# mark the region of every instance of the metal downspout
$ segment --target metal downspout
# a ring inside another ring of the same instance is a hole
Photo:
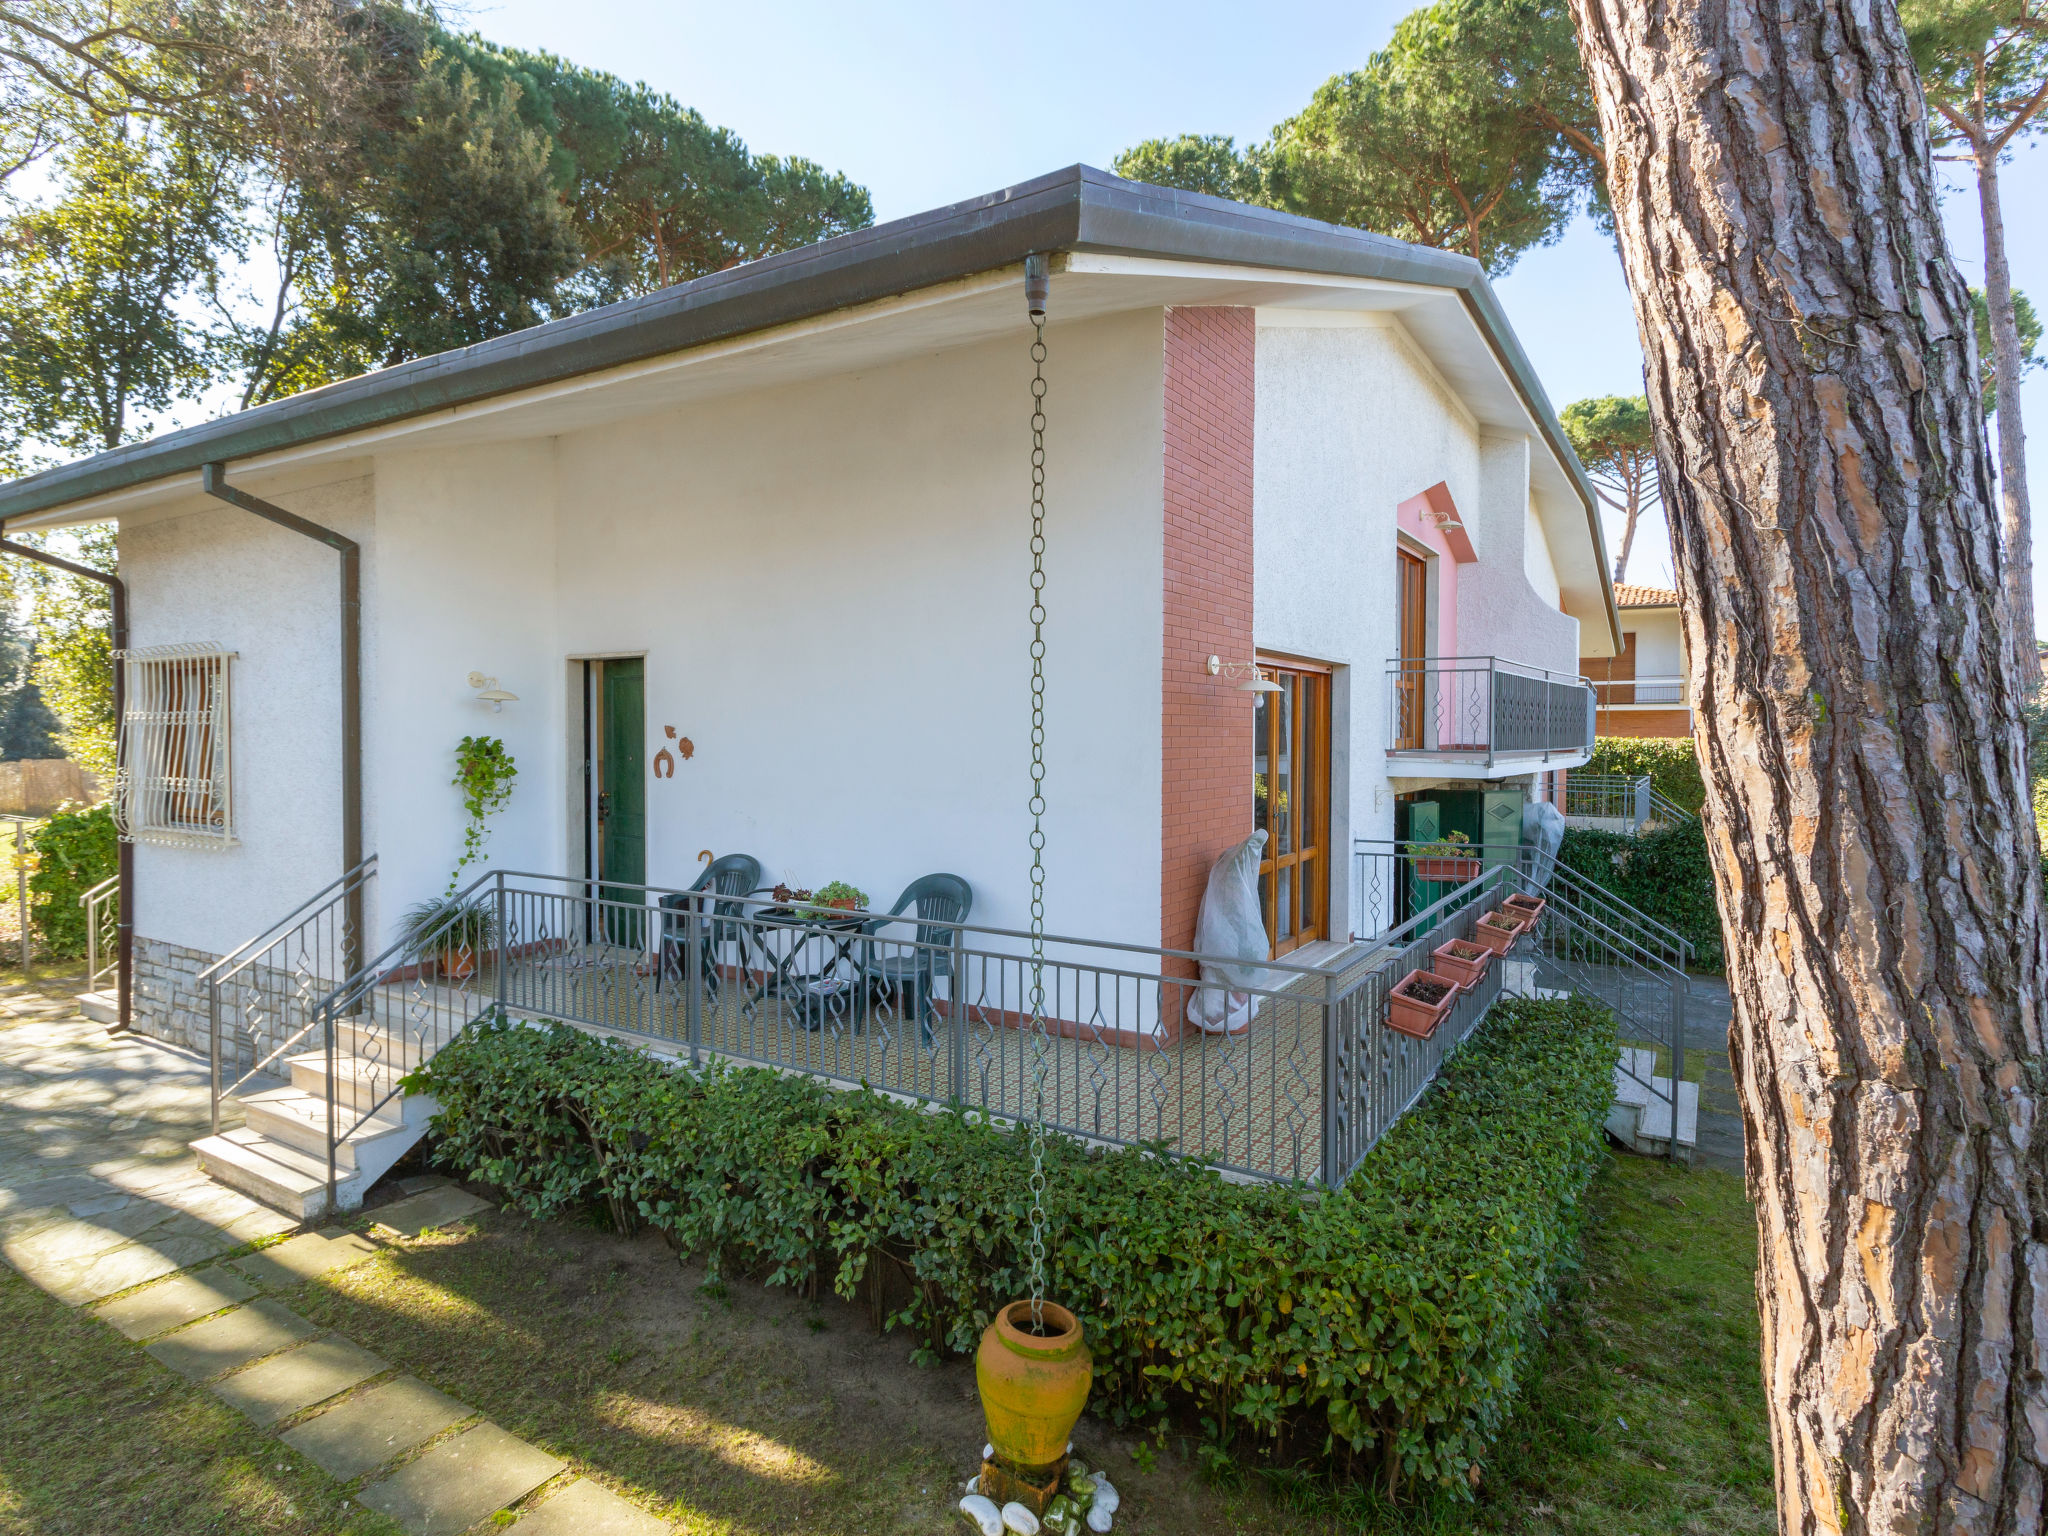
[[[0,522],[0,553],[12,554],[108,587],[110,595],[110,635],[113,653],[113,706],[116,746],[116,789],[118,793],[121,723],[125,705],[125,668],[119,656],[128,646],[127,597],[125,583],[120,577],[5,539],[4,522]],[[118,843],[117,968],[117,1030],[131,1030],[134,920],[133,843],[123,836]]]
[[[202,488],[210,495],[330,547],[339,553],[342,774],[342,862],[344,879],[359,867],[363,859],[360,579],[360,547],[357,542],[227,483],[225,463],[211,462],[202,466]],[[362,884],[358,882],[346,892],[346,931],[341,938],[345,980],[359,964],[364,924]]]

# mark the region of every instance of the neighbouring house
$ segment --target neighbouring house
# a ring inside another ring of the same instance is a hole
[[[1684,644],[1676,591],[1624,583],[1612,589],[1622,633],[1619,650],[1609,655],[1590,648],[1582,650],[1580,664],[1598,695],[1598,731],[1600,735],[1624,737],[1691,737],[1691,714]]]
[[[1406,833],[1398,807],[1441,800],[1513,822],[1591,750],[1594,708],[1580,669],[1624,648],[1593,494],[1480,268],[1465,257],[1075,167],[987,196],[168,434],[0,487],[0,521],[10,533],[114,519],[131,614],[120,806],[135,849],[134,1027],[204,1048],[208,1000],[194,978],[334,882],[346,864],[345,638],[330,531],[360,547],[360,810],[362,959],[386,954],[406,906],[441,893],[463,845],[464,810],[451,778],[461,737],[501,736],[519,773],[477,864],[650,916],[605,933],[626,947],[668,944],[673,912],[650,905],[722,854],[753,854],[766,884],[856,883],[883,909],[918,876],[946,871],[972,886],[974,925],[1021,931],[1029,921],[1032,365],[1025,260],[1050,266],[1044,370],[1045,923],[1081,942],[1136,946],[1132,968],[1175,969],[1157,950],[1188,949],[1211,863],[1259,825],[1272,833],[1259,880],[1271,954],[1306,965],[1385,925],[1354,902],[1353,846]],[[1117,1040],[1172,1041],[1184,1020],[1166,1005],[1119,1021]],[[524,951],[559,958],[567,919]]]

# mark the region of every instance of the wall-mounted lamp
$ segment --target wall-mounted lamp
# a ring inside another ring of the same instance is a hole
[[[1224,662],[1216,654],[1207,658],[1207,670],[1210,675],[1243,680],[1238,683],[1238,691],[1254,694],[1282,692],[1281,686],[1264,675],[1255,662]]]
[[[518,695],[499,687],[496,677],[487,677],[479,671],[472,671],[467,678],[467,685],[477,691],[478,701],[490,704],[494,713],[502,712],[503,703],[518,701]]]

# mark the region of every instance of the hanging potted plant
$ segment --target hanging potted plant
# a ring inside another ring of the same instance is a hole
[[[447,980],[463,980],[475,975],[481,957],[497,938],[494,906],[484,900],[446,895],[408,907],[400,920],[400,936],[406,956],[425,971],[430,967]]]
[[[1461,884],[1478,877],[1481,872],[1480,860],[1463,852],[1470,846],[1470,838],[1461,831],[1451,831],[1441,841],[1417,845],[1411,849],[1417,878],[1440,883]]]
[[[1524,925],[1511,913],[1499,909],[1481,916],[1474,927],[1473,940],[1497,955],[1504,955],[1523,931]]]
[[[1428,1039],[1442,1023],[1462,990],[1458,981],[1432,971],[1411,971],[1389,995],[1387,1023],[1393,1030],[1418,1039]]]
[[[1455,939],[1432,950],[1435,972],[1460,982],[1462,990],[1471,991],[1482,981],[1492,961],[1494,952],[1482,945],[1465,939]]]
[[[1519,892],[1504,898],[1503,906],[1525,919],[1525,927],[1532,927],[1547,906],[1547,899]]]

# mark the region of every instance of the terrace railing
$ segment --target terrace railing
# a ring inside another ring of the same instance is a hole
[[[1464,894],[1493,881],[1502,892],[1518,890],[1546,900],[1545,915],[1522,951],[1532,969],[1516,981],[1518,991],[1569,992],[1594,997],[1614,1012],[1620,1044],[1650,1053],[1657,1069],[1646,1077],[1624,1059],[1623,1071],[1669,1105],[1686,1070],[1686,1014],[1693,947],[1682,936],[1541,851],[1515,844],[1461,846],[1455,859],[1443,857],[1443,845],[1363,839],[1354,842],[1353,921],[1392,924],[1433,946],[1464,935],[1443,930],[1443,916]]]
[[[1491,767],[1505,757],[1547,761],[1554,755],[1590,751],[1594,738],[1595,695],[1586,679],[1488,656],[1399,658],[1388,662],[1389,755],[1445,759]]]
[[[385,951],[321,1000],[315,1010],[329,1071],[330,1150],[401,1096],[404,1075],[481,1018],[560,1022],[651,1046],[690,1063],[754,1064],[1013,1120],[1032,1117],[1039,1082],[1049,1126],[1103,1145],[1150,1145],[1251,1178],[1332,1182],[1348,1175],[1489,1007],[1499,985],[1463,998],[1434,1041],[1414,1041],[1385,1027],[1387,996],[1425,944],[1439,944],[1520,874],[1503,866],[1432,903],[1427,911],[1318,967],[1269,961],[1225,988],[1203,984],[1200,955],[1150,946],[1054,936],[1034,963],[1027,933],[999,928],[800,909],[760,897],[732,897],[528,873],[490,872],[463,893],[472,913]],[[1044,1035],[1030,1029],[1034,992],[1043,997]],[[1191,1023],[1191,1011],[1237,1033],[1209,1033]]]
[[[1651,826],[1692,823],[1698,819],[1657,790],[1649,775],[1598,774],[1575,770],[1568,774],[1562,811],[1569,822],[1638,834]]]
[[[119,875],[111,876],[82,893],[78,899],[85,916],[87,955],[86,992],[96,992],[115,983],[118,960]]]
[[[209,1022],[212,1132],[219,1135],[222,1100],[260,1077],[285,1075],[274,1070],[293,1049],[309,1049],[320,1003],[361,965],[362,944],[353,918],[378,870],[374,853],[271,927],[201,972],[197,980],[206,988]]]
[[[1602,708],[1620,705],[1644,705],[1681,706],[1686,704],[1686,679],[1681,676],[1647,675],[1624,679],[1595,679],[1592,683]]]

